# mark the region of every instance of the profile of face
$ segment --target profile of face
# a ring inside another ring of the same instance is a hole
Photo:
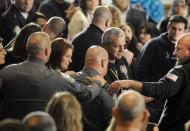
[[[115,5],[117,5],[115,6],[119,8],[121,12],[123,12],[127,10],[129,6],[129,0],[113,0]]]
[[[86,0],[86,3],[87,9],[92,11],[96,9],[96,7],[100,4],[99,1],[100,0]]]
[[[4,64],[5,62],[5,55],[7,54],[3,47],[2,43],[0,43],[0,64]]]
[[[47,21],[46,19],[42,18],[37,18],[35,22],[37,24],[42,28],[44,27]]]
[[[62,57],[61,62],[61,68],[64,70],[68,69],[69,64],[72,62],[71,56],[72,57],[73,50],[74,49],[68,48]]]
[[[176,42],[178,38],[185,33],[185,24],[183,23],[178,23],[175,22],[171,23],[168,27],[167,31],[168,33],[168,37],[170,40],[175,42],[175,40]]]
[[[34,1],[35,0],[15,0],[15,3],[18,8],[21,8],[19,9],[23,12],[28,12],[32,9]]]
[[[118,60],[121,59],[124,49],[124,47],[126,43],[125,42],[125,36],[121,36],[119,37],[113,36],[112,40],[112,44],[110,46],[108,50],[110,59],[114,60]]]
[[[140,42],[145,43],[151,39],[152,39],[151,34],[146,33],[145,29],[143,27],[140,32],[139,38]]]
[[[126,38],[126,42],[128,43],[132,40],[133,34],[131,27],[128,25],[126,24],[124,25],[120,28],[124,31]]]
[[[174,54],[177,58],[177,65],[180,65],[186,62],[186,61],[190,59],[190,51],[185,43],[190,42],[186,40],[188,39],[180,38],[177,42],[176,46],[175,47]]]

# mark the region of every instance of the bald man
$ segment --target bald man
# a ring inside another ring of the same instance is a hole
[[[11,65],[6,67],[0,71],[0,76],[2,83],[2,87],[0,91],[0,102],[3,102],[3,110],[2,114],[4,118],[16,118],[21,119],[30,112],[35,111],[44,111],[45,108],[48,101],[54,93],[61,91],[69,91],[77,97],[79,101],[89,101],[94,98],[98,94],[101,89],[101,81],[96,80],[86,87],[78,83],[72,78],[65,74],[63,74],[57,71],[51,70],[47,67],[45,65],[49,58],[51,51],[50,38],[46,33],[42,32],[36,32],[31,35],[28,40],[27,45],[28,55],[28,59],[22,63]]]
[[[112,84],[112,89],[115,89],[120,87],[124,87],[128,88],[129,87],[135,89],[139,91],[144,95],[154,97],[163,100],[167,99],[167,100],[165,104],[164,110],[160,119],[159,124],[160,131],[183,131],[184,129],[184,125],[190,118],[190,108],[189,104],[190,102],[190,74],[190,41],[190,33],[187,34],[183,35],[177,40],[177,42],[175,48],[174,54],[177,58],[177,66],[172,69],[161,79],[157,82],[141,82],[130,80],[116,81],[116,82]]]
[[[100,6],[96,8],[93,15],[92,22],[88,28],[74,38],[71,43],[74,45],[74,49],[73,53],[71,66],[70,68],[75,71],[79,71],[83,68],[85,59],[85,54],[87,50],[90,46],[96,45],[100,45],[102,41],[102,35],[104,31],[110,27],[112,20],[112,16],[110,10],[105,6]]]
[[[108,125],[110,121],[111,117],[111,110],[113,105],[113,101],[111,96],[108,93],[105,88],[102,88],[102,89],[97,97],[94,98],[92,102],[88,103],[81,103],[83,111],[84,123],[84,131],[104,131]],[[83,69],[74,76],[72,76],[76,81],[87,86],[87,85],[91,84],[91,80],[87,79],[90,77],[100,77],[103,79],[105,78],[103,78],[107,71],[108,61],[108,55],[107,51],[103,48],[99,46],[91,46],[87,51],[85,58],[85,65]]]
[[[145,102],[143,96],[139,93],[135,91],[131,90],[130,90],[123,92],[119,97],[117,102],[115,106],[112,110],[112,114],[113,116],[112,121],[110,125],[107,130],[108,131],[127,131],[134,130],[138,131],[143,130],[146,126],[148,119],[149,114],[147,109],[145,107]]]

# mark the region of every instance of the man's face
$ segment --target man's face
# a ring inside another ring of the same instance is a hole
[[[170,24],[168,28],[168,32],[167,30],[168,34],[168,37],[170,40],[175,42],[175,40],[176,42],[178,38],[185,33],[185,24],[183,23],[176,23],[174,22]]]
[[[110,59],[114,60],[118,60],[121,59],[125,44],[126,44],[125,41],[125,36],[118,37],[114,36],[113,35],[112,42],[112,43],[109,48],[109,55]]]
[[[16,0],[15,3],[18,8],[23,12],[28,12],[32,9],[34,0]]]
[[[183,40],[178,40],[176,46],[175,47],[174,54],[177,58],[177,65],[181,65],[182,64],[188,60],[189,60],[190,56],[190,52],[186,45],[185,46],[185,41]]]

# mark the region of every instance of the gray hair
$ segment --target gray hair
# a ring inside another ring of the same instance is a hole
[[[47,113],[39,111],[34,111],[36,112],[32,112],[27,115],[23,120],[23,121],[29,129],[29,131],[56,131],[56,126],[54,121],[52,117]]]
[[[129,90],[124,92],[119,96],[118,101],[116,104],[116,106],[118,109],[119,115],[120,113],[121,120],[126,122],[130,122],[132,121],[144,111],[145,107],[145,102],[143,96],[139,93],[133,90]]]
[[[103,45],[111,45],[112,43],[113,37],[118,37],[116,38],[125,36],[125,34],[120,28],[116,27],[112,27],[108,29],[103,33],[102,40]]]

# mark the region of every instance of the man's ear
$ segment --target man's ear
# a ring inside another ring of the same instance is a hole
[[[108,19],[106,19],[105,23],[105,27],[110,27],[111,23],[109,22],[112,22]]]
[[[105,68],[105,62],[104,58],[101,62],[102,69],[104,66]]]
[[[148,110],[146,108],[143,112],[143,116],[141,121],[144,123],[149,121],[148,120],[150,115],[150,114]]]
[[[112,110],[112,116],[115,117],[116,120],[118,117],[118,111],[116,107],[113,107]]]
[[[48,56],[49,55],[49,51],[47,47],[45,50],[45,55]]]

